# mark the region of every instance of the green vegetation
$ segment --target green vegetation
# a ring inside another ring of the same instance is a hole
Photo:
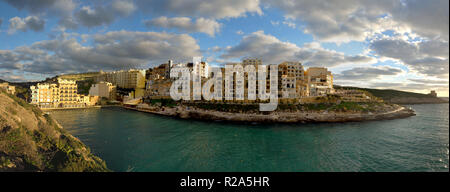
[[[80,80],[75,83],[77,83],[78,91],[77,89],[78,93],[78,94],[87,95],[89,94],[89,91],[92,85],[93,83],[94,85],[94,80],[92,79],[87,79],[85,80]]]

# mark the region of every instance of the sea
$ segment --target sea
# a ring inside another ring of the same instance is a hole
[[[120,172],[325,172],[449,172],[449,104],[421,104],[419,105],[405,105],[414,109],[417,115],[401,119],[363,122],[335,123],[278,124],[256,123],[233,123],[221,121],[205,121],[182,119],[134,111],[116,107],[51,111],[50,114],[69,132],[86,144],[94,154],[105,160],[109,169]]]

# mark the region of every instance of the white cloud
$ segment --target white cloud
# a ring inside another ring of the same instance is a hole
[[[229,0],[225,1],[221,0],[210,0],[206,1],[202,0],[192,0],[188,1],[172,0],[167,0],[163,1],[157,0],[137,0],[138,7],[145,12],[156,15],[161,15],[174,14],[178,16],[201,17],[218,19],[225,18],[234,18],[239,17],[246,16],[247,13],[251,13],[262,14],[262,11],[259,5],[259,0]]]
[[[264,33],[263,31],[257,31],[243,37],[239,44],[228,49],[226,51],[221,57],[225,59],[233,59],[247,57],[254,57],[261,58],[265,64],[277,64],[286,61],[299,61],[308,66],[321,66],[330,67],[344,64],[357,63],[361,63],[370,64],[375,62],[374,58],[362,55],[348,56],[343,53],[325,49],[316,43],[308,44],[305,47],[301,48],[295,44],[281,41],[275,37]]]
[[[123,16],[127,16],[129,15],[137,9],[132,1],[120,0],[116,0],[112,3],[111,7],[115,12]]]
[[[188,35],[183,34],[179,35],[166,33],[148,32],[118,31],[114,31],[103,34],[97,34],[92,37],[94,42],[92,46],[82,46],[75,38],[68,36],[62,36],[56,39],[39,41],[29,46],[19,47],[13,50],[0,50],[0,68],[7,69],[19,69],[28,72],[47,74],[53,74],[75,72],[107,70],[133,68],[136,67],[144,67],[148,64],[156,64],[170,59],[179,60],[187,60],[196,55],[200,55],[200,49],[195,39]]]
[[[339,74],[334,75],[334,78],[340,80],[340,81],[345,80],[351,80],[349,81],[358,80],[368,81],[381,78],[383,76],[394,76],[405,72],[399,68],[395,68],[386,66],[379,66],[377,67],[357,67],[347,70],[343,71]]]
[[[115,0],[111,4],[101,5],[103,6],[98,5],[93,8],[90,6],[83,6],[80,10],[75,13],[75,17],[76,17],[78,22],[88,27],[94,27],[104,25],[108,25],[116,19],[120,17],[125,17],[129,15],[137,9],[132,1],[120,0]]]
[[[394,59],[399,61],[418,74],[424,74],[428,76],[444,77],[448,78],[449,72],[449,51],[448,53],[449,46],[448,42],[434,40],[430,40],[419,42],[412,42],[401,39],[389,38],[384,38],[371,41],[369,47],[377,56]]]
[[[36,16],[29,16],[25,18],[15,17],[14,17],[9,20],[10,23],[8,31],[9,34],[12,34],[19,30],[24,32],[29,30],[36,31],[41,31],[43,30],[45,25],[45,21]]]
[[[191,18],[187,17],[179,17],[169,18],[162,16],[164,17],[160,17],[150,20],[148,20],[144,22],[146,26],[150,28],[154,27],[173,28],[185,32],[198,32],[205,33],[211,36],[215,36],[215,32],[216,33],[220,32],[221,24],[216,21],[211,19],[199,18],[197,18],[194,22]]]
[[[293,28],[294,30],[296,28],[296,24],[294,22],[285,20],[285,21],[282,22],[283,24],[288,26],[289,27]]]
[[[382,0],[378,1],[366,0],[341,0],[337,1],[283,0],[264,0],[267,6],[278,8],[282,10],[287,18],[303,21],[305,24],[305,32],[313,35],[316,40],[328,42],[348,42],[353,40],[358,41],[363,41],[367,38],[386,30],[395,30],[398,32],[411,31],[430,38],[441,38],[448,41],[448,30],[449,26],[448,15],[449,0],[443,0],[424,1],[416,0]]]

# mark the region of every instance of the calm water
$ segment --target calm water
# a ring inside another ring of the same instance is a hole
[[[108,167],[115,171],[449,171],[449,106],[445,104],[411,105],[418,115],[404,119],[358,123],[312,124],[235,124],[220,122],[208,122],[184,120],[115,108],[57,111],[50,112],[67,130],[88,145],[94,153],[106,161]]]

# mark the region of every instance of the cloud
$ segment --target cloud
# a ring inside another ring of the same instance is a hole
[[[3,0],[3,1],[20,10],[25,10],[29,11],[34,14],[38,14],[46,12],[50,12],[48,13],[53,14],[60,15],[69,14],[75,9],[76,5],[72,0],[19,0]]]
[[[200,49],[195,39],[188,35],[184,34],[179,35],[175,34],[151,32],[117,31],[113,31],[105,34],[99,34],[93,35],[93,44],[90,46],[83,46],[74,38],[70,36],[62,36],[56,39],[46,40],[40,41],[28,46],[19,47],[13,50],[0,50],[0,68],[5,69],[19,69],[28,72],[47,74],[53,74],[79,72],[105,70],[112,70],[144,67],[149,64],[156,64],[171,59],[188,60],[193,56],[200,55]]]
[[[296,19],[305,23],[305,27],[304,32],[311,34],[317,40],[328,42],[336,42],[363,41],[367,38],[384,31],[389,30],[393,30],[402,33],[411,31],[432,39],[437,37],[448,41],[448,31],[449,25],[448,14],[449,0],[443,0],[424,1],[416,0],[382,0],[378,1],[364,0],[319,1],[301,0],[292,1],[290,0],[265,0],[264,2],[267,6],[277,8],[282,10],[287,18]]]
[[[133,2],[124,0],[115,0],[112,4],[111,6],[114,11],[119,14],[123,16],[127,16],[129,15],[136,10],[136,8]]]
[[[282,22],[285,26],[286,25],[291,28],[295,29],[296,28],[296,24],[295,23],[291,21],[286,21],[286,20]]]
[[[212,19],[198,18],[194,22],[191,18],[187,17],[177,17],[169,18],[162,16],[164,17],[153,18],[155,19],[144,21],[145,25],[150,28],[154,27],[173,28],[182,31],[191,33],[194,32],[198,32],[205,33],[211,36],[215,36],[215,33],[219,32],[221,27],[221,24]]]
[[[383,89],[390,89],[408,91],[424,93],[428,93],[432,90],[436,90],[438,93],[447,93],[448,95],[448,85],[433,85],[422,83],[410,83],[400,82],[396,83],[388,82],[376,82],[368,84],[370,85],[368,86],[372,88]]]
[[[36,16],[29,16],[25,18],[15,17],[14,17],[9,20],[10,23],[8,31],[9,34],[13,34],[14,33],[18,30],[25,32],[29,30],[36,31],[41,31],[43,30],[45,25],[45,21]]]
[[[116,0],[109,4],[102,6],[98,5],[93,8],[90,6],[84,6],[78,11],[74,14],[78,21],[83,25],[89,27],[94,27],[104,25],[108,25],[112,22],[119,17],[125,17],[129,15],[136,9],[135,5],[130,1],[120,0]]]
[[[161,15],[167,15],[167,13],[172,13],[178,16],[200,17],[216,19],[227,18],[235,18],[244,16],[248,13],[262,14],[262,11],[259,5],[259,0],[230,0],[226,1],[220,0],[207,0],[209,1],[197,0],[184,1],[176,0],[167,0],[163,1],[159,0],[137,0],[137,4],[139,8],[145,12],[150,14]]]
[[[83,6],[75,15],[78,20],[79,20],[81,24],[88,27],[92,27],[109,24],[114,20],[115,16],[110,10],[103,7],[97,7],[93,9],[89,6]]]
[[[343,53],[325,49],[316,43],[307,44],[301,48],[295,44],[281,41],[275,37],[264,33],[263,31],[257,31],[245,36],[244,36],[238,45],[226,49],[225,53],[221,55],[222,58],[227,59],[233,59],[247,57],[254,57],[261,58],[265,64],[277,64],[286,61],[299,61],[308,66],[319,66],[330,67],[352,63],[373,63],[375,62],[374,58],[362,55],[348,56]]]
[[[449,82],[447,79],[447,81],[445,80],[440,80],[424,79],[409,79],[407,80],[412,81],[417,83],[432,84],[445,84],[443,85],[447,84],[448,86]]]
[[[0,78],[1,80],[5,80],[10,82],[14,82],[23,81],[25,80],[23,76],[19,75],[16,75],[12,72],[14,71],[8,70],[0,69]]]
[[[358,67],[343,71],[339,74],[334,75],[334,78],[340,80],[360,80],[369,81],[375,79],[377,79],[383,76],[392,76],[397,75],[403,72],[401,69],[386,66],[382,66],[380,67]]]
[[[418,73],[428,75],[426,76],[448,77],[449,71],[449,53],[448,51],[449,47],[448,42],[446,42],[435,40],[431,40],[419,42],[412,42],[401,39],[389,38],[384,38],[380,39],[377,39],[370,42],[369,49],[373,51],[377,56],[398,60],[407,66],[412,70]]]
[[[429,37],[430,39],[441,38],[448,41],[449,27],[449,0],[432,0],[428,1],[414,0],[409,0],[396,6],[392,12],[393,18],[398,21],[406,24],[415,32],[425,37]]]

